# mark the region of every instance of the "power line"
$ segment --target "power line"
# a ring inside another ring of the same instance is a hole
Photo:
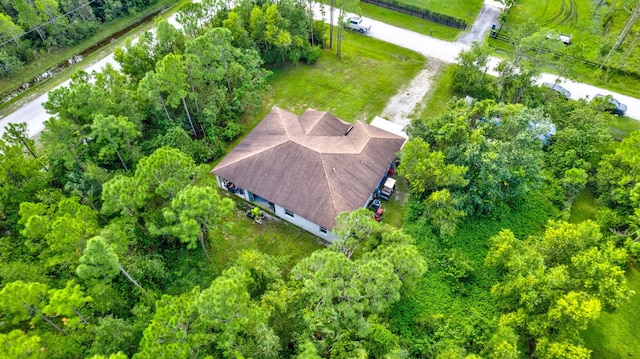
[[[12,41],[15,41],[20,38],[34,31],[36,31],[44,26],[45,26],[56,21],[61,18],[81,9],[81,8],[85,7],[98,0],[90,0],[90,1],[71,10],[59,16],[33,28],[23,33],[19,36],[15,37],[15,36],[9,40],[0,43],[0,47]]]

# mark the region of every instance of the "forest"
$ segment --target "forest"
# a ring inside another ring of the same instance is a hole
[[[272,73],[284,67],[321,66],[320,56],[329,45],[326,25],[313,20],[307,0],[241,1],[232,9],[222,2],[207,0],[184,5],[176,16],[180,30],[165,21],[114,52],[120,69],[109,66],[100,73],[77,72],[68,86],[51,91],[45,107],[52,116],[37,139],[27,136],[26,125],[10,125],[0,141],[0,344],[8,358],[591,358],[591,351],[580,334],[603,313],[613,313],[634,297],[624,272],[638,263],[640,212],[640,133],[613,138],[608,128],[613,115],[604,112],[604,102],[568,101],[551,90],[533,85],[544,54],[522,51],[502,61],[497,78],[486,76],[489,50],[478,44],[463,53],[453,71],[455,97],[440,114],[417,116],[408,127],[410,138],[401,152],[399,172],[410,190],[401,226],[373,221],[367,208],[339,215],[333,231],[340,238],[329,246],[299,243],[305,255],[277,255],[246,248],[224,263],[212,243],[230,238],[232,218],[243,204],[220,192],[209,170],[247,130],[246,121],[263,108]],[[585,190],[595,195],[598,214],[584,221],[572,220],[572,205]],[[245,221],[244,236],[257,236],[257,229]],[[534,35],[522,35],[521,44],[527,44]]]
[[[72,46],[96,33],[100,26],[106,22],[138,12],[154,4],[157,0],[125,0],[119,1],[103,0],[3,0],[0,3],[0,78],[8,76],[17,72],[26,64],[30,63],[41,53]]]

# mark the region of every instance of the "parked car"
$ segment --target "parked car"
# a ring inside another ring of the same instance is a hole
[[[354,31],[359,31],[357,32],[363,33],[370,30],[371,26],[371,24],[364,22],[362,18],[360,17],[352,17],[348,18],[346,23],[346,27]]]
[[[594,100],[598,99],[599,100],[606,104],[604,110],[608,112],[619,116],[623,116],[627,110],[627,106],[621,103],[610,95],[605,96],[601,94],[597,94],[599,95],[594,96]]]
[[[563,87],[556,83],[546,82],[545,81],[542,85],[551,89],[557,92],[567,99],[571,97],[571,92],[567,90]]]

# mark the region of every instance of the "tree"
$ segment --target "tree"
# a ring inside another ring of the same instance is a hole
[[[432,222],[439,230],[441,238],[451,236],[454,234],[459,219],[465,216],[465,212],[459,209],[461,201],[457,198],[453,197],[447,188],[432,193],[426,198],[427,210]]]
[[[483,45],[478,42],[474,42],[470,49],[461,51],[457,58],[457,64],[454,65],[452,85],[453,90],[463,95],[468,95],[478,99],[488,99],[495,98],[495,86],[494,79],[490,77],[487,73],[489,69],[489,58],[490,52],[488,47]]]
[[[120,149],[126,149],[131,152],[134,140],[141,135],[140,131],[136,128],[134,124],[125,117],[121,116],[105,116],[97,113],[91,126],[92,131],[90,136],[96,138],[97,144],[101,146],[99,154],[101,158],[112,156],[115,152],[125,171],[129,171]]]
[[[68,327],[76,327],[80,322],[85,325],[89,324],[86,318],[80,313],[80,309],[93,300],[90,296],[85,296],[80,286],[73,280],[68,280],[64,289],[50,289],[48,293],[49,301],[47,305],[42,309],[43,313],[52,316],[64,315],[66,317],[62,319],[63,324]]]
[[[129,281],[143,292],[145,291],[131,276],[121,265],[118,256],[112,247],[107,243],[103,237],[96,236],[88,240],[86,247],[80,259],[80,263],[76,269],[76,274],[83,279],[105,279],[110,280],[120,272],[126,276]]]
[[[175,108],[182,105],[185,111],[189,124],[194,136],[197,137],[197,133],[188,107],[185,99],[190,95],[189,86],[187,80],[187,74],[185,68],[185,61],[182,55],[170,53],[156,63],[155,73],[148,73],[147,76],[150,76],[155,80],[149,81],[158,87],[159,90],[166,94],[166,102],[170,107]]]
[[[604,155],[598,165],[597,180],[597,188],[599,195],[599,200],[615,211],[620,219],[613,224],[614,228],[622,232],[626,231],[633,222],[633,217],[630,217],[634,212],[633,196],[632,195],[634,189],[640,182],[638,178],[640,171],[640,157],[638,154],[638,148],[640,148],[640,133],[632,132],[629,136],[624,139],[621,144],[613,153]]]
[[[86,240],[97,233],[98,227],[97,212],[90,207],[80,204],[77,197],[66,198],[62,196],[57,203],[50,205],[39,203],[23,202],[20,206],[20,213],[21,219],[18,223],[25,227],[19,232],[27,239],[27,246],[41,255],[48,267],[61,265],[67,267],[75,267],[79,258],[79,254],[84,246]]]
[[[7,144],[19,146],[23,149],[29,152],[34,159],[38,157],[35,152],[36,152],[35,145],[35,141],[28,136],[27,130],[27,126],[25,122],[17,124],[13,123],[8,123],[2,136],[2,138]]]
[[[134,217],[143,206],[148,195],[145,191],[141,190],[141,185],[136,177],[129,177],[121,175],[117,175],[113,178],[104,184],[102,194],[103,205],[101,211],[105,214],[110,215],[119,212],[123,215]]]
[[[41,338],[36,335],[28,335],[21,330],[15,329],[8,333],[0,333],[0,348],[1,346],[7,358],[46,358],[46,354],[42,349]]]
[[[367,354],[367,349],[379,357],[382,352],[389,354],[395,350],[395,339],[382,322],[378,321],[378,315],[383,315],[393,303],[399,300],[401,288],[413,285],[426,271],[424,259],[418,252],[411,237],[396,229],[375,223],[377,228],[372,231],[361,225],[360,211],[356,211],[350,216],[343,214],[341,220],[343,229],[352,229],[360,234],[361,238],[358,244],[367,250],[358,259],[350,259],[341,252],[331,248],[314,252],[311,256],[303,259],[292,269],[290,279],[299,291],[298,305],[302,305],[304,323],[303,334],[297,339],[300,347],[298,353],[313,356],[313,351],[304,348],[309,340],[316,345],[318,353],[322,356],[331,354],[337,357],[354,357]],[[349,225],[347,219],[352,219],[355,223]]]
[[[205,333],[200,331],[198,323],[198,313],[195,303],[195,299],[200,293],[199,286],[179,296],[173,297],[164,294],[156,304],[156,310],[151,321],[144,331],[139,350],[132,358],[137,359],[166,357],[179,358],[187,358],[194,357],[201,346],[209,342]]]
[[[79,129],[79,127],[71,121],[60,118],[53,117],[44,122],[45,128],[40,137],[43,144],[44,153],[49,163],[58,164],[67,169],[71,169],[77,167],[83,171],[86,170],[86,163],[87,151],[86,146],[83,146],[85,140]]]
[[[627,257],[626,250],[614,247],[610,240],[604,238],[594,222],[588,221],[577,224],[550,221],[543,235],[520,241],[507,229],[490,239],[491,247],[484,263],[498,270],[501,280],[491,288],[491,293],[497,297],[503,313],[500,318],[500,323],[510,327],[519,333],[526,353],[542,357],[557,357],[549,354],[547,349],[571,346],[571,351],[587,351],[579,345],[579,332],[585,329],[590,321],[598,317],[601,310],[612,311],[619,307],[632,293],[626,285],[623,267]],[[535,352],[530,352],[535,347]]]
[[[0,293],[0,307],[6,315],[5,318],[9,320],[11,324],[17,324],[28,320],[35,321],[43,320],[63,335],[68,335],[65,331],[52,322],[41,310],[45,305],[48,286],[42,283],[17,281],[6,284]]]
[[[177,149],[166,147],[161,147],[149,156],[142,158],[139,162],[134,175],[141,187],[141,190],[149,194],[155,194],[164,199],[172,199],[181,190],[187,185],[192,182],[197,173],[197,168],[192,159]]]
[[[349,260],[359,246],[373,234],[377,229],[378,223],[373,219],[369,210],[364,208],[351,212],[343,212],[338,215],[336,219],[336,225],[332,231],[339,237],[333,242],[332,247],[343,253]]]
[[[214,329],[213,340],[224,358],[246,357],[261,358],[276,358],[280,349],[278,338],[272,328],[268,325],[269,309],[251,300],[248,288],[252,281],[249,271],[236,265],[225,271],[213,281],[210,287],[203,290],[196,300],[195,304],[203,324],[209,328]]]
[[[399,174],[407,178],[413,191],[424,196],[428,192],[437,191],[446,187],[464,187],[470,181],[464,178],[468,168],[454,164],[445,164],[445,155],[440,151],[431,151],[429,144],[419,137],[413,137],[404,146],[401,153],[402,165],[399,169]]]
[[[508,205],[513,200],[540,186],[542,181],[541,173],[543,154],[541,137],[548,135],[550,128],[546,124],[552,123],[538,110],[532,110],[520,105],[497,104],[491,100],[475,101],[470,104],[463,100],[450,102],[448,108],[438,117],[428,120],[416,120],[412,122],[409,130],[413,138],[407,144],[402,152],[403,164],[401,171],[407,175],[414,191],[420,195],[423,188],[433,190],[448,189],[452,197],[460,199],[460,208],[468,214],[484,214],[493,212],[497,207]]]
[[[221,219],[230,213],[234,205],[232,200],[228,198],[220,198],[215,188],[204,186],[187,186],[177,194],[171,203],[171,207],[164,210],[164,214],[165,220],[169,223],[174,223],[165,230],[176,236],[183,242],[188,243],[188,248],[194,248],[198,241],[208,261],[209,257],[205,244],[205,239],[210,231],[220,225]]]
[[[19,229],[16,225],[20,218],[19,207],[22,202],[32,201],[37,193],[48,187],[51,176],[49,172],[45,170],[44,165],[40,158],[34,158],[30,155],[25,155],[25,148],[34,145],[30,140],[23,138],[24,132],[16,132],[14,137],[13,130],[17,128],[10,127],[0,142],[0,227],[4,232],[17,233]]]

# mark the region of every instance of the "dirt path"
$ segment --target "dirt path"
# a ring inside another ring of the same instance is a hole
[[[416,77],[415,77],[408,86],[402,89],[394,96],[390,99],[382,113],[382,117],[395,123],[405,126],[411,121],[410,116],[414,111],[417,105],[422,101],[424,97],[430,89],[433,82],[434,78],[439,72],[442,63],[434,59],[429,59],[424,69],[420,71]]]
[[[395,96],[390,99],[382,113],[381,116],[404,127],[410,123],[410,118],[419,103],[423,101],[424,97],[429,91],[435,76],[439,73],[442,62],[432,57],[427,53],[427,63],[425,67],[411,82],[408,86],[400,90]],[[462,46],[467,47],[471,45],[473,41],[483,41],[486,33],[490,30],[492,24],[496,23],[499,15],[504,5],[493,0],[486,0],[483,7],[471,28],[468,32],[458,39],[455,43]]]

